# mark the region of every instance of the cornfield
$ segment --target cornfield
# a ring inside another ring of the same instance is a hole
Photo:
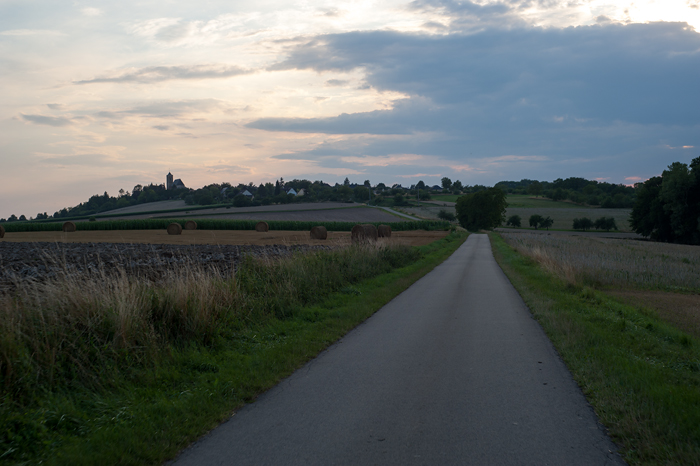
[[[501,234],[506,243],[522,254],[536,261],[546,269],[571,283],[578,283],[602,287],[611,286],[625,288],[677,290],[700,292],[700,248],[696,246],[629,240],[562,235],[548,235],[529,233],[513,233],[505,232]]]

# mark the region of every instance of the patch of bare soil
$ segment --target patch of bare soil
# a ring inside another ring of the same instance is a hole
[[[350,244],[350,232],[328,232],[328,240],[312,240],[308,231],[276,231],[260,232],[245,230],[184,230],[181,235],[168,235],[165,230],[113,230],[111,231],[78,231],[70,233],[58,232],[36,232],[6,233],[3,242],[40,242],[63,243],[118,243],[141,244],[214,245],[316,245],[341,246]],[[418,230],[393,232],[389,242],[417,246],[428,244],[447,235],[447,231],[431,231]]]
[[[639,307],[652,309],[656,311],[661,319],[672,324],[681,330],[700,338],[700,295],[692,295],[658,291],[611,290],[605,292],[614,297],[621,299],[625,302]]]

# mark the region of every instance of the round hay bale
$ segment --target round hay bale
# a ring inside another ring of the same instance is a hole
[[[65,232],[75,232],[76,230],[76,224],[70,221],[65,221],[62,227],[62,231]]]
[[[5,232],[4,226],[0,225],[0,238],[4,238]]]
[[[377,229],[374,225],[370,224],[358,224],[353,227],[351,231],[351,238],[353,243],[364,242],[376,241],[378,237]]]
[[[195,221],[191,220],[190,220],[186,222],[184,228],[186,230],[196,230],[197,228],[197,224]]]
[[[384,237],[388,238],[391,237],[392,231],[391,227],[388,225],[383,224],[378,226],[377,231],[378,229],[378,237]]]
[[[327,238],[327,231],[326,227],[322,226],[314,226],[310,231],[310,239],[326,240]]]
[[[181,225],[178,223],[172,223],[168,225],[167,229],[167,233],[170,235],[179,235],[181,234],[183,229]]]
[[[267,222],[261,221],[256,224],[255,229],[258,232],[268,232],[269,230],[269,226]]]

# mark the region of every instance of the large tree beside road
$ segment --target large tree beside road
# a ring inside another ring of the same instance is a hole
[[[457,217],[461,226],[471,231],[477,231],[483,229],[492,229],[497,227],[505,221],[505,213],[507,205],[505,192],[498,188],[490,188],[475,193],[459,197],[456,204]]]

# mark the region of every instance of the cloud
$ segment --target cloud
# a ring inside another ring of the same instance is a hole
[[[13,30],[0,31],[0,35],[7,36],[22,36],[45,35],[61,36],[65,36],[68,34],[58,31],[52,30],[30,29],[17,29]]]
[[[151,128],[153,128],[160,131],[166,131],[171,127],[164,125],[156,125]]]
[[[49,103],[51,104],[46,104],[49,109],[56,110],[60,110],[66,107],[62,104]]]
[[[328,86],[343,86],[348,85],[350,81],[349,80],[331,79],[327,80],[325,84]]]
[[[74,123],[71,119],[63,117],[56,117],[40,115],[29,115],[21,114],[21,118],[26,121],[36,124],[43,125],[58,127],[70,126],[74,124]]]
[[[188,115],[211,111],[215,109],[223,107],[223,102],[215,99],[202,99],[198,100],[172,101],[166,101],[152,102],[140,105],[124,110],[95,112],[95,116],[102,119],[119,120],[123,119],[129,116],[136,116],[166,118],[176,118],[183,117]],[[153,126],[157,129],[163,129],[168,127],[162,126]]]
[[[76,155],[58,156],[45,157],[38,160],[43,164],[59,166],[94,166],[99,167],[112,165],[113,161],[106,155],[102,154],[80,154]]]
[[[99,16],[103,13],[100,9],[92,7],[86,7],[81,10],[81,13],[85,16],[92,17]]]
[[[211,65],[169,66],[156,66],[140,68],[134,68],[113,76],[103,76],[85,80],[74,81],[73,84],[79,85],[101,83],[152,83],[173,80],[221,79],[254,73],[256,71],[233,65],[209,64]]]

